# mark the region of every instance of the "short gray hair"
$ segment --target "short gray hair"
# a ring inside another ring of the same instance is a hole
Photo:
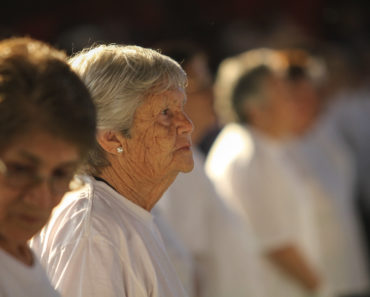
[[[302,50],[297,49],[277,50],[266,48],[257,48],[226,59],[220,65],[216,76],[215,89],[215,109],[222,123],[224,124],[237,121],[246,122],[248,120],[242,109],[243,103],[248,101],[253,102],[249,99],[257,99],[253,101],[255,102],[263,100],[262,87],[262,83],[269,74],[277,75],[291,80],[295,78],[299,78],[303,74],[318,84],[325,74],[325,68],[321,61]],[[302,74],[298,70],[302,70]]]
[[[239,108],[239,100],[237,106],[233,101],[233,96],[235,92],[236,85],[245,74],[259,67],[273,70],[275,72],[280,72],[285,66],[284,60],[282,60],[280,55],[274,50],[266,48],[260,48],[243,52],[243,53],[224,59],[218,69],[216,77],[215,88],[215,109],[222,123],[225,124],[232,122],[241,121],[240,117],[234,109],[238,106]]]
[[[157,94],[175,88],[185,88],[187,80],[185,72],[178,63],[154,50],[138,46],[110,44],[112,45],[101,45],[86,49],[70,58],[69,63],[85,83],[91,94],[97,109],[97,130],[114,130],[119,131],[128,138],[136,109],[150,94]],[[100,168],[110,165],[102,148],[96,143],[96,149],[91,153],[88,163],[90,173],[98,173]]]

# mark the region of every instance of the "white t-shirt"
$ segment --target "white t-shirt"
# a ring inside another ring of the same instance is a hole
[[[169,258],[186,292],[188,297],[196,297],[196,285],[194,276],[196,268],[193,257],[190,252],[172,227],[169,222],[166,221],[159,208],[154,207],[151,212],[154,218],[154,222],[155,222],[162,236],[163,241]]]
[[[50,221],[38,237],[34,239],[31,245],[40,258],[53,284],[63,296],[77,297],[178,297],[187,296],[169,260],[160,234],[151,214],[119,194],[105,183],[88,178],[88,182],[83,189],[68,194],[54,212]]]
[[[195,280],[198,296],[207,297],[251,297],[264,296],[258,294],[256,275],[254,243],[243,217],[233,211],[221,200],[204,171],[204,159],[200,152],[195,148],[193,149],[194,165],[193,172],[179,175],[155,207],[159,214],[171,227],[193,257],[195,268],[193,279]]]
[[[221,131],[209,153],[206,164],[207,173],[228,204],[235,209],[242,211],[246,219],[250,222],[254,237],[258,246],[258,263],[260,270],[260,285],[264,291],[264,297],[299,297],[307,296],[307,292],[295,281],[280,270],[268,260],[265,254],[278,248],[292,244],[298,248],[312,267],[316,268],[319,261],[319,257],[316,236],[313,226],[312,207],[310,199],[304,184],[294,173],[286,159],[290,158],[285,153],[284,146],[265,138],[256,131],[252,131],[238,124],[229,124]]]
[[[1,249],[0,250],[0,297],[16,297],[20,296],[35,297],[58,297],[60,296],[52,287],[48,279],[44,270],[35,256],[34,257],[34,264],[30,267],[25,265]]]

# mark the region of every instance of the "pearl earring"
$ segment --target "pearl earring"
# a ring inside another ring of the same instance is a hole
[[[117,147],[116,151],[117,149],[117,153],[122,153],[123,152],[123,148],[121,147]]]

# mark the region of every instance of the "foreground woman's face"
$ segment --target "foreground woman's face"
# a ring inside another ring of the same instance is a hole
[[[39,231],[46,223],[50,215],[52,210],[60,201],[65,192],[69,189],[69,183],[78,165],[79,159],[79,152],[77,148],[69,143],[43,132],[34,132],[20,137],[14,140],[2,153],[0,157],[2,162],[7,167],[7,171],[0,173],[0,235],[4,240],[21,243],[24,243]]]
[[[131,131],[131,137],[127,141],[127,155],[135,167],[143,171],[143,175],[158,176],[181,172],[188,172],[192,170],[193,166],[193,161],[191,147],[191,133],[193,129],[193,125],[184,111],[184,105],[187,100],[183,88],[175,91],[170,91],[150,97],[137,109]]]

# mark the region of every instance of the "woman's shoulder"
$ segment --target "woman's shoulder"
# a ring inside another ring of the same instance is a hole
[[[33,238],[30,245],[38,255],[42,255],[46,247],[48,251],[58,252],[73,249],[77,246],[82,247],[89,243],[93,243],[95,247],[100,244],[104,246],[108,245],[115,249],[125,249],[125,246],[130,245],[130,238],[136,238],[135,229],[127,216],[113,203],[109,203],[109,200],[114,199],[108,193],[96,186],[94,181],[89,180],[82,188],[76,191],[70,192],[65,196],[59,206],[56,207],[47,225],[41,231],[38,235]]]
[[[122,196],[109,186],[103,182],[90,178],[85,183],[84,187],[78,191],[72,192],[65,196],[62,202],[55,212],[55,217],[60,220],[56,225],[61,226],[70,233],[79,234],[79,236],[99,238],[113,242],[121,243],[124,238],[130,238],[134,237],[141,226],[146,224],[144,211]]]
[[[70,223],[75,221],[79,223],[84,222],[89,225],[93,219],[99,220],[112,221],[116,212],[122,212],[122,209],[119,208],[116,201],[115,193],[106,184],[96,181],[93,177],[83,176],[84,185],[77,190],[69,192],[64,196],[60,204],[55,209],[51,218],[64,218]]]

